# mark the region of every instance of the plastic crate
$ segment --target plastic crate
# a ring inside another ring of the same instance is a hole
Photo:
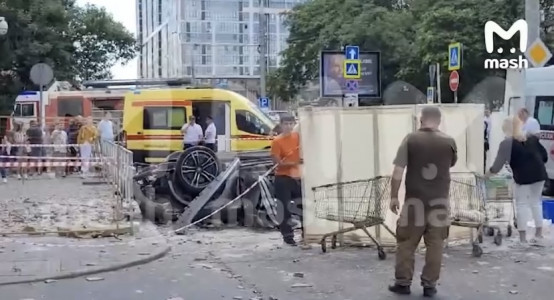
[[[543,199],[543,218],[549,220],[553,220],[554,222],[554,199]]]

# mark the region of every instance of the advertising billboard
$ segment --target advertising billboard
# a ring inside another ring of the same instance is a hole
[[[380,59],[380,52],[370,52],[360,51],[361,69],[361,78],[357,80],[357,84],[353,85],[351,79],[345,79],[343,70],[345,57],[343,51],[325,51],[321,53],[320,72],[320,89],[321,97],[343,97],[344,94],[357,93],[359,98],[381,98]]]

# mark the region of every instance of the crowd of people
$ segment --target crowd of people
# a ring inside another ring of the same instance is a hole
[[[114,130],[109,111],[95,127],[92,117],[85,118],[78,116],[69,120],[67,127],[65,120],[59,120],[53,124],[49,124],[42,128],[37,121],[31,120],[27,129],[22,123],[15,122],[12,130],[7,132],[2,139],[0,151],[0,163],[16,163],[20,165],[14,167],[0,166],[0,173],[3,183],[7,182],[10,174],[14,174],[17,179],[26,179],[34,174],[39,175],[45,172],[54,177],[64,177],[72,173],[80,173],[82,177],[90,176],[90,160],[93,154],[94,145],[98,142],[114,140]],[[35,166],[28,166],[24,163],[35,163]],[[74,164],[67,164],[69,162]]]

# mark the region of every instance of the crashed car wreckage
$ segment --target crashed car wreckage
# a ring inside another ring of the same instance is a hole
[[[219,158],[211,149],[201,146],[196,146],[183,151],[175,152],[166,157],[165,161],[161,164],[140,166],[134,178],[134,195],[144,217],[159,224],[164,224],[172,220],[176,229],[193,224],[200,226],[215,226],[224,224],[263,228],[273,228],[277,226],[277,209],[273,191],[273,174],[269,171],[274,166],[268,151],[244,152],[225,160]]]

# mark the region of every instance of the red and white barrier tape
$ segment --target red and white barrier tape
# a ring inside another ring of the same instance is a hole
[[[64,167],[68,166],[73,167],[86,165],[91,166],[103,165],[104,163],[97,161],[82,162],[82,161],[64,161],[60,162],[0,162],[0,168],[15,168],[38,167]]]
[[[77,157],[72,157],[68,156],[58,157],[38,156],[12,156],[0,155],[0,159],[18,159],[39,160],[81,160],[85,158]],[[99,160],[102,158],[96,157],[90,157],[89,160]],[[104,159],[108,159],[110,158],[104,157]]]
[[[10,144],[9,147],[15,147],[20,148],[18,147],[31,148],[50,148],[57,147],[57,148],[61,147],[63,148],[64,147],[68,148],[69,147],[75,147],[77,148],[81,146],[82,145],[76,144]],[[93,146],[96,144],[91,144],[89,145]],[[5,147],[7,145],[2,145],[2,147]]]

